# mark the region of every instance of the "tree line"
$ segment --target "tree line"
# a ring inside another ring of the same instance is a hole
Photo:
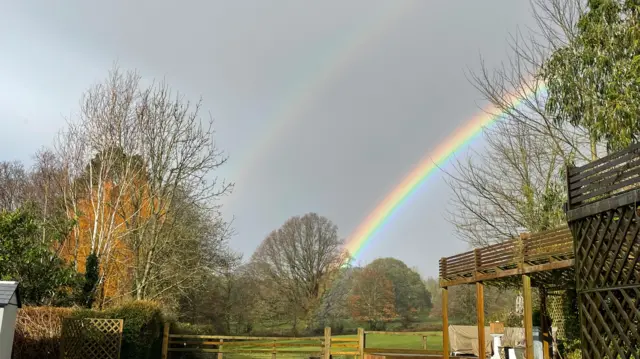
[[[438,315],[438,287],[398,260],[380,259],[362,268],[351,267],[335,225],[328,219],[314,213],[293,217],[266,237],[256,252],[245,260],[228,248],[233,228],[223,220],[219,199],[232,191],[233,185],[217,178],[216,170],[226,162],[226,154],[215,145],[212,121],[201,116],[200,102],[191,103],[162,81],[143,86],[139,74],[114,69],[106,80],[90,88],[81,98],[78,114],[70,118],[52,146],[36,152],[31,167],[17,162],[0,162],[0,277],[22,281],[26,303],[36,305],[78,305],[102,308],[128,300],[146,299],[160,301],[183,321],[214,324],[226,332],[252,332],[266,326],[299,332],[356,319],[375,329],[396,321],[408,327],[429,313]],[[586,163],[637,141],[640,135],[636,108],[640,98],[638,58],[640,52],[639,5],[629,0],[534,0],[531,9],[539,28],[512,35],[510,58],[495,70],[482,66],[469,74],[470,80],[502,119],[484,131],[485,149],[457,159],[446,177],[454,193],[448,216],[459,238],[476,247],[509,239],[524,231],[537,232],[564,224],[563,204],[566,200],[564,184],[565,166]],[[461,322],[470,322],[471,294],[463,286],[450,308]],[[517,292],[495,289],[495,302],[507,309]]]
[[[226,155],[215,146],[212,121],[201,117],[199,103],[190,103],[163,82],[142,85],[140,76],[135,72],[114,68],[104,81],[93,86],[82,95],[78,114],[67,119],[66,125],[50,146],[37,151],[30,166],[20,162],[0,162],[0,278],[20,281],[24,304],[29,305],[75,306],[103,309],[132,300],[151,300],[159,302],[180,321],[215,326],[218,332],[241,333],[284,327],[295,334],[350,320],[367,323],[374,328],[380,328],[394,320],[406,327],[428,314],[431,307],[431,297],[418,273],[400,261],[389,258],[376,260],[364,268],[352,267],[335,223],[315,213],[292,217],[266,237],[253,255],[245,260],[227,246],[233,234],[231,226],[223,220],[219,199],[231,192],[233,185],[217,178],[216,170],[226,162]]]

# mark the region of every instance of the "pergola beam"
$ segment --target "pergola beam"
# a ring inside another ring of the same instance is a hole
[[[548,263],[537,265],[525,265],[521,268],[517,268],[506,270],[497,271],[494,273],[484,273],[476,271],[469,277],[462,277],[448,280],[440,278],[440,287],[446,287],[467,284],[471,284],[482,281],[488,281],[526,274],[556,270],[560,269],[573,268],[575,263],[574,258],[565,260]]]

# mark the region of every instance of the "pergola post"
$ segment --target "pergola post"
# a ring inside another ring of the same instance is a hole
[[[484,311],[484,284],[481,282],[477,282],[476,285],[477,317],[478,337],[478,359],[485,359],[486,357],[485,327],[484,322],[485,322]]]
[[[543,359],[550,359],[550,355],[551,353],[550,349],[551,337],[550,325],[547,314],[547,293],[546,288],[540,286],[539,290],[540,300],[540,311],[541,335],[543,347]]]
[[[442,334],[443,342],[443,359],[449,359],[449,355],[450,351],[449,347],[448,314],[448,287],[442,287],[442,316],[443,336]]]
[[[533,316],[532,303],[531,278],[528,274],[523,274],[522,277],[523,287],[524,321],[524,327],[526,348],[525,357],[527,359],[534,359],[533,342],[533,327],[532,314]]]

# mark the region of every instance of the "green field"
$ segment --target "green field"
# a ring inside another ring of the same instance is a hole
[[[366,341],[367,348],[404,349],[422,349],[422,337],[420,336],[369,334]],[[296,340],[278,341],[278,343],[287,344],[309,344],[309,346],[279,346],[278,348],[292,351],[307,352],[320,351],[320,344],[319,340],[313,341],[302,339]],[[442,350],[442,332],[420,332],[428,336],[427,341],[427,349],[434,350]],[[271,353],[225,353],[223,358],[232,359],[265,358],[271,358]],[[279,353],[276,358],[309,358],[310,354],[286,353]],[[260,346],[252,346],[249,342],[247,346],[234,346],[234,348],[245,350],[264,350],[268,347]],[[339,335],[332,338],[342,338],[357,339],[356,335]],[[338,356],[334,355],[333,359],[352,358],[352,356]],[[176,353],[170,358],[180,358],[180,354]],[[333,348],[332,352],[340,351],[340,348]],[[270,342],[255,341],[254,343],[268,343]],[[350,348],[343,351],[355,351]],[[334,342],[334,344],[342,343],[344,342]],[[215,355],[211,355],[208,357],[215,357]]]
[[[375,334],[367,335],[366,343],[368,348],[417,349],[422,349],[422,338],[419,336],[384,335]],[[442,332],[421,332],[425,335],[428,335],[427,342],[427,349],[436,350],[442,350]]]

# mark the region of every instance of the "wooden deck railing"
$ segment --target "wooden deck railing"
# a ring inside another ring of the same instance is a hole
[[[609,197],[635,189],[640,188],[640,143],[631,146],[625,149],[602,158],[580,167],[571,167],[567,168],[567,180],[568,194],[567,209],[572,210]]]
[[[451,285],[461,284],[510,276],[525,273],[564,268],[572,266],[574,257],[572,235],[567,226],[530,235],[526,234],[514,239],[441,259],[439,271],[441,283],[443,287]]]

